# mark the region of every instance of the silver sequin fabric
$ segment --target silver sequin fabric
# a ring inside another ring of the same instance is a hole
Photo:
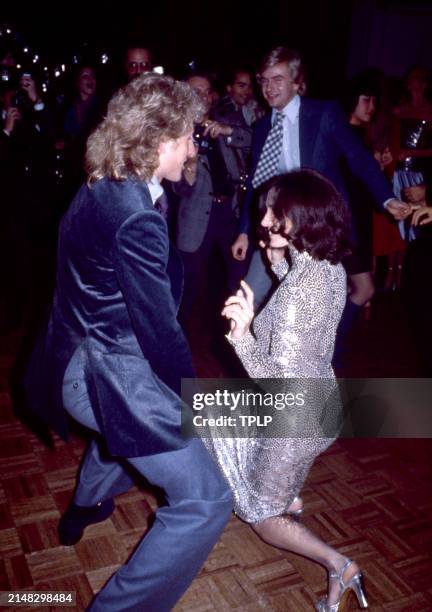
[[[280,282],[269,302],[253,322],[253,330],[239,340],[228,338],[251,378],[256,379],[269,379],[269,391],[276,385],[280,391],[286,383],[305,384],[305,379],[313,379],[312,389],[316,390],[318,381],[321,406],[324,395],[333,392],[335,379],[331,363],[336,331],[346,299],[346,274],[341,264],[333,265],[326,261],[315,260],[306,252],[301,253],[290,246],[291,268],[285,259],[272,268]],[[285,513],[294,499],[299,494],[314,459],[332,443],[334,438],[322,433],[322,419],[318,421],[313,414],[318,402],[308,401],[305,408],[286,413],[286,432],[280,431],[276,437],[259,436],[247,438],[233,437],[216,437],[204,439],[204,443],[221,468],[233,492],[235,513],[244,520],[252,523]],[[294,415],[296,435],[292,437]]]

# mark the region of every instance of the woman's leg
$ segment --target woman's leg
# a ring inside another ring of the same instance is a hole
[[[349,299],[358,306],[363,306],[372,299],[375,290],[373,280],[372,273],[368,271],[355,274],[349,275],[349,281],[351,288]]]
[[[255,531],[267,544],[299,554],[324,566],[330,572],[339,572],[347,559],[316,536],[304,525],[286,516],[270,517],[251,526]],[[328,605],[336,604],[339,599],[341,592],[339,580],[329,577]],[[342,574],[346,584],[355,574],[359,572],[359,568],[356,563],[351,563]]]

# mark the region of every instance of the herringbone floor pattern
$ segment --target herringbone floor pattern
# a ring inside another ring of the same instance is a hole
[[[375,612],[432,611],[432,440],[365,440],[339,440],[317,460],[309,476],[303,493],[306,509],[303,521],[325,540],[345,554],[356,559],[364,570],[371,610]],[[0,589],[75,590],[77,594],[77,610],[83,610],[93,595],[125,560],[148,527],[158,502],[155,493],[138,487],[117,498],[115,513],[105,522],[88,528],[82,540],[74,547],[59,546],[56,529],[58,520],[71,498],[78,464],[85,445],[84,437],[77,432],[68,446],[57,437],[53,448],[49,448],[15,415],[7,381],[19,342],[19,335],[10,335],[2,339],[0,363]],[[298,556],[269,547],[260,541],[246,525],[233,517],[198,576],[176,608],[176,612],[267,611],[309,611],[326,590],[326,574],[320,567]],[[200,373],[209,376],[221,375],[217,362],[203,357],[199,361]],[[398,375],[409,375],[411,362],[401,360]],[[347,609],[357,609],[355,600],[350,597]],[[357,370],[372,366],[363,364],[357,361]]]

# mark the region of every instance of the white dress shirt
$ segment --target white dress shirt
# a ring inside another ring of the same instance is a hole
[[[154,205],[157,200],[161,197],[164,192],[164,191],[158,180],[155,176],[153,176],[150,181],[147,182],[147,184],[153,204]]]
[[[279,162],[278,174],[283,174],[293,169],[300,168],[299,122],[299,115],[301,99],[297,93],[290,102],[280,112],[284,113],[283,126],[283,143],[281,155]],[[384,208],[387,209],[388,204],[394,199],[389,197],[383,204]],[[272,109],[272,125],[274,124],[276,112],[276,109]]]
[[[293,169],[300,167],[299,125],[300,95],[295,95],[291,101],[280,111],[284,114],[283,123],[283,142],[280,160],[279,161],[279,174],[283,174]],[[272,110],[272,126],[275,119],[276,109]]]

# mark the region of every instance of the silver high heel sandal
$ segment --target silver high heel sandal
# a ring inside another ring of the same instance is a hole
[[[298,520],[303,513],[304,511],[304,507],[302,499],[298,496],[296,496],[293,500],[291,505],[292,505],[299,502],[302,504],[300,508],[296,510],[290,511],[288,510],[287,514],[293,518]]]
[[[357,598],[360,608],[364,609],[368,608],[368,604],[365,592],[362,572],[360,571],[353,575],[347,583],[344,582],[343,577],[344,571],[354,562],[350,559],[347,559],[341,568],[338,572],[331,571],[329,575],[331,578],[339,580],[341,591],[339,599],[337,603],[331,605],[327,604],[327,596],[320,600],[316,605],[317,612],[338,612],[342,599],[346,591],[350,589],[354,592]]]

